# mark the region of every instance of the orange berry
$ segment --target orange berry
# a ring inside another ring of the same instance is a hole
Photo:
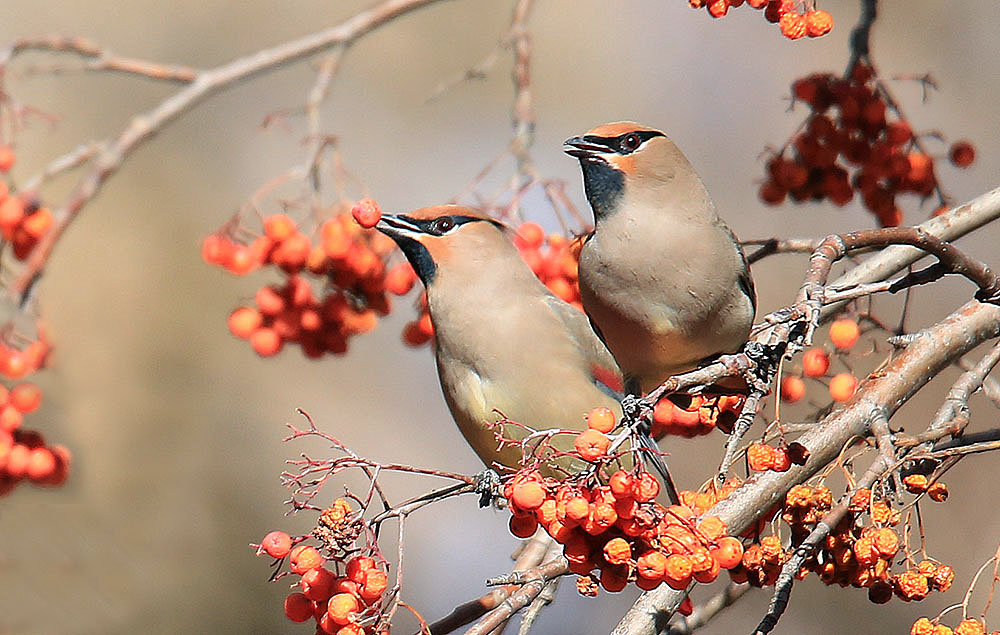
[[[289,551],[289,567],[292,572],[301,575],[310,570],[322,566],[324,558],[316,548],[308,545],[298,545]]]
[[[209,264],[221,265],[228,260],[229,251],[231,250],[231,243],[226,239],[216,234],[211,234],[204,239],[202,243],[201,252],[202,259]],[[5,219],[7,203],[0,206],[0,228],[5,227],[6,223]]]
[[[636,562],[636,572],[640,577],[654,580],[661,579],[664,575],[666,570],[667,556],[659,551],[651,550],[640,555]]]
[[[22,227],[27,234],[35,239],[41,238],[52,226],[54,222],[53,216],[50,210],[45,207],[40,207],[34,212],[23,219]]]
[[[839,349],[850,349],[857,341],[860,334],[860,329],[856,321],[847,318],[836,320],[831,324],[829,334],[831,342]]]
[[[565,502],[565,519],[572,522],[580,522],[586,519],[589,514],[589,503],[584,497],[574,497]]]
[[[519,249],[539,249],[545,241],[545,233],[541,226],[533,222],[525,222],[518,226],[515,234],[514,241]]]
[[[984,626],[979,621],[972,619],[964,619],[958,624],[954,630],[954,635],[985,635],[986,633]]]
[[[13,238],[14,231],[21,223],[24,217],[24,205],[20,198],[16,197],[10,197],[0,203],[0,229],[7,240]]]
[[[260,312],[249,307],[239,307],[231,313],[228,319],[228,327],[231,333],[236,336],[242,338],[249,338],[255,330],[261,326],[263,318]]]
[[[910,474],[903,478],[903,483],[908,492],[915,493],[915,494],[924,492],[927,488],[928,484],[928,480],[926,476],[922,474]]]
[[[302,593],[292,593],[284,600],[284,611],[286,616],[291,620],[295,622],[304,622],[314,617],[314,611],[312,602]]]
[[[822,349],[814,348],[805,352],[802,359],[803,371],[806,376],[811,377],[820,377],[825,375],[829,367],[830,362],[827,354]]]
[[[35,482],[43,481],[49,478],[57,468],[57,461],[53,453],[47,447],[35,447],[30,452],[25,472],[28,478]]]
[[[19,428],[23,422],[23,415],[12,404],[4,404],[0,409],[0,431],[11,433]]]
[[[975,161],[975,147],[969,142],[964,140],[953,143],[949,150],[949,157],[952,163],[957,167],[964,168],[969,166]]]
[[[763,471],[771,469],[774,464],[774,448],[769,445],[761,443],[754,443],[747,448],[747,459],[751,470],[756,471]]]
[[[709,2],[705,5],[710,15],[714,18],[720,18],[726,15],[730,5],[729,0],[709,0]]]
[[[830,394],[834,401],[843,402],[849,400],[853,395],[857,387],[858,381],[851,373],[841,373],[836,375],[830,380],[829,389]]]
[[[781,31],[784,36],[790,39],[798,39],[806,35],[808,29],[806,19],[801,15],[794,11],[790,11],[782,15],[779,21],[779,26]]]
[[[252,332],[249,338],[251,346],[256,353],[263,357],[269,357],[275,355],[281,351],[283,347],[283,341],[275,329],[267,327],[259,328]]]
[[[653,501],[660,492],[660,483],[653,475],[648,472],[642,472],[634,481],[632,496],[638,502],[643,503]]]
[[[793,403],[801,400],[805,393],[806,389],[803,381],[800,377],[790,375],[783,378],[780,387],[780,394],[782,400],[789,403]]]
[[[600,582],[602,587],[609,592],[621,592],[627,585],[627,570],[622,570],[618,567],[607,567],[601,570]]]
[[[388,577],[386,573],[380,569],[370,569],[365,572],[364,579],[364,583],[360,590],[360,594],[363,600],[369,603],[373,602],[379,599],[388,586]]]
[[[693,572],[693,567],[691,559],[687,556],[682,554],[671,554],[666,560],[664,577],[668,585],[676,589],[682,589],[687,587]]]
[[[283,312],[287,306],[285,300],[279,292],[271,287],[262,287],[255,293],[255,302],[262,315],[269,316],[275,316]]]
[[[390,293],[400,296],[407,294],[414,286],[416,279],[416,275],[411,265],[407,261],[396,265],[387,272],[385,278],[385,290]]]
[[[529,538],[534,534],[537,529],[538,525],[537,519],[535,515],[526,515],[520,516],[516,515],[512,515],[509,524],[509,529],[514,536],[521,538]]]
[[[354,556],[347,564],[346,574],[349,579],[359,585],[364,583],[366,572],[377,568],[376,562],[373,558],[366,556]]]
[[[296,232],[296,223],[288,216],[284,214],[274,214],[265,218],[263,223],[265,235],[273,241],[278,242],[285,240]]]
[[[948,497],[949,493],[947,487],[944,483],[938,482],[929,486],[927,490],[928,495],[934,502],[944,502]]]
[[[590,429],[603,433],[609,433],[615,428],[615,415],[610,409],[601,407],[595,408],[588,413],[587,418],[587,422]]]
[[[725,523],[717,516],[709,516],[700,521],[697,527],[698,531],[703,538],[710,542],[715,542],[719,539],[725,536],[727,527]]]
[[[333,593],[333,588],[336,577],[330,570],[319,566],[304,573],[300,581],[301,588],[306,597],[315,602],[325,602],[330,598]]]
[[[536,481],[519,481],[513,487],[511,501],[514,505],[522,510],[528,511],[536,509],[542,505],[546,498],[546,493],[542,484]]]
[[[603,433],[594,429],[589,429],[580,433],[577,437],[574,443],[575,448],[582,458],[588,461],[596,461],[604,457],[610,445],[610,439]]]
[[[27,414],[36,410],[39,408],[42,400],[42,391],[38,386],[32,383],[22,383],[10,390],[8,397],[9,403],[19,412],[23,414]]]
[[[327,604],[327,613],[335,624],[342,626],[349,624],[354,618],[356,613],[360,607],[358,598],[349,593],[338,593],[330,598]]]
[[[378,223],[381,217],[381,210],[377,203],[371,198],[363,198],[354,205],[351,210],[354,220],[360,225],[365,228],[372,228]]]
[[[720,567],[728,570],[736,567],[741,564],[744,552],[743,546],[738,538],[726,536],[719,539],[715,547],[710,552],[711,556],[719,563]]]
[[[784,472],[791,468],[791,459],[786,447],[775,447],[773,455],[773,461],[771,469],[777,472]]]
[[[898,590],[899,595],[906,600],[921,600],[925,598],[929,592],[928,581],[926,577],[918,572],[914,571],[906,571],[895,577],[895,585]]]
[[[936,570],[931,578],[934,588],[939,591],[944,592],[948,590],[954,581],[955,573],[952,567],[948,565],[942,565],[936,569]]]
[[[225,266],[230,272],[236,275],[245,275],[253,271],[259,263],[253,251],[249,246],[241,245],[233,245],[229,253]]]
[[[911,628],[911,632],[910,635],[934,635],[935,631],[935,625],[926,617],[922,617],[915,621]]]
[[[881,528],[873,534],[873,545],[880,555],[884,558],[891,558],[895,556],[899,548],[899,540],[897,535],[891,528]]]
[[[260,549],[273,558],[282,558],[289,554],[292,544],[290,536],[286,532],[276,530],[268,533],[261,541]]]
[[[617,470],[610,478],[608,484],[616,498],[620,499],[629,500],[632,496],[635,479],[630,473],[623,470]]]
[[[0,172],[8,172],[13,166],[16,160],[16,155],[10,146],[6,145],[0,145]]]
[[[808,37],[820,37],[831,31],[833,27],[833,18],[831,14],[824,10],[814,10],[808,12],[805,16]]]
[[[603,550],[604,556],[608,563],[615,565],[625,564],[631,559],[631,546],[624,538],[616,537],[608,541],[604,546]]]

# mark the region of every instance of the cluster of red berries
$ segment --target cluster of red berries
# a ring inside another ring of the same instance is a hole
[[[978,620],[968,618],[961,621],[954,629],[945,625],[933,622],[928,617],[920,617],[913,625],[909,635],[987,635],[986,629],[983,623]],[[1000,631],[992,631],[989,635],[1000,635]]]
[[[365,198],[354,207],[353,214],[343,213],[327,220],[318,228],[319,239],[315,244],[308,234],[300,231],[294,220],[283,214],[268,215],[263,222],[263,233],[245,244],[232,238],[233,231],[209,235],[202,244],[202,257],[206,262],[224,267],[240,276],[266,265],[272,265],[286,277],[284,284],[261,287],[255,295],[255,306],[240,306],[229,316],[229,328],[234,335],[248,339],[253,349],[261,356],[275,356],[287,342],[298,343],[307,357],[319,357],[326,353],[345,354],[349,337],[374,329],[378,317],[387,315],[391,307],[390,294],[403,295],[409,292],[417,278],[407,262],[388,269],[385,263],[395,244],[381,233],[364,231],[351,218],[362,218],[373,211],[379,213],[374,201]],[[314,283],[321,287],[320,296],[313,289]]]
[[[833,16],[826,11],[812,8],[814,2],[809,0],[688,0],[689,6],[696,9],[705,8],[712,17],[720,18],[726,15],[730,8],[740,7],[745,3],[752,8],[764,11],[764,17],[769,22],[778,24],[782,34],[787,38],[795,40],[805,36],[820,37],[831,31],[833,27]],[[809,7],[804,13],[800,12],[801,4]]]
[[[257,546],[258,554],[264,553],[281,561],[287,557],[290,574],[301,576],[297,585],[300,589],[288,595],[284,602],[284,612],[293,622],[305,622],[311,619],[317,623],[317,632],[332,635],[363,635],[376,632],[384,613],[383,601],[388,587],[387,562],[364,554],[347,556],[359,534],[353,527],[358,520],[347,500],[338,498],[332,506],[321,513],[314,535],[320,539],[322,549],[328,553],[344,554],[327,558],[318,547],[304,544],[307,536],[294,541],[286,532],[276,531],[269,532]]]
[[[39,432],[22,429],[24,415],[34,412],[40,407],[43,393],[37,385],[25,382],[8,389],[0,384],[0,496],[7,494],[25,479],[40,486],[59,486],[67,479],[71,453],[60,445],[47,446],[44,438]]]
[[[579,575],[578,590],[587,595],[596,594],[598,586],[612,592],[621,591],[630,581],[646,591],[665,583],[676,589],[684,589],[694,580],[706,583],[714,581],[722,569],[737,566],[742,556],[742,545],[738,539],[726,536],[726,525],[717,517],[698,518],[696,512],[687,505],[662,506],[654,500],[661,490],[658,480],[640,467],[632,470],[619,469],[606,478],[606,484],[596,485],[546,478],[535,468],[524,468],[505,483],[504,490],[511,511],[510,530],[516,537],[531,537],[540,524],[564,549],[571,571]],[[610,441],[607,435],[615,426],[613,413],[602,407],[588,414],[588,429],[580,433],[575,443],[576,452],[587,461],[597,462],[606,457]]]
[[[521,256],[537,276],[555,296],[583,312],[578,285],[578,261],[582,241],[578,239],[571,241],[561,234],[553,233],[547,236],[541,226],[532,222],[525,222],[518,226],[514,238],[514,243],[518,248]]]
[[[716,428],[728,434],[739,415],[745,400],[744,395],[695,395],[678,394],[665,397],[654,406],[651,436],[658,439],[665,435],[673,435],[689,438],[707,434]]]
[[[821,348],[813,348],[803,352],[802,363],[802,375],[788,375],[783,378],[780,385],[780,396],[783,401],[793,403],[802,399],[806,391],[806,385],[802,377],[817,379],[827,376],[831,362],[829,354]],[[854,319],[843,318],[835,321],[830,326],[829,337],[838,355],[847,352],[856,344],[860,335],[860,327]],[[845,402],[853,396],[859,382],[852,373],[843,372],[831,376],[827,387],[830,397],[837,402]]]
[[[901,514],[885,501],[873,499],[871,489],[861,489],[852,497],[847,513],[800,572],[800,578],[813,571],[824,583],[868,589],[869,599],[874,603],[886,603],[895,595],[905,601],[924,599],[931,590],[947,591],[954,579],[954,570],[949,566],[926,560],[895,575],[892,571],[893,560],[900,550],[900,537],[893,528],[901,522]],[[797,485],[787,492],[782,518],[791,528],[793,547],[805,539],[833,504],[828,488]]]
[[[864,205],[878,220],[882,226],[898,226],[902,221],[902,212],[896,201],[899,194],[914,193],[923,198],[930,196],[938,186],[934,158],[920,149],[909,123],[890,108],[872,67],[859,62],[844,79],[828,73],[811,75],[797,80],[792,87],[794,98],[807,104],[812,110],[802,129],[781,152],[767,163],[768,177],[759,190],[760,198],[769,205],[779,205],[789,196],[796,202],[828,199],[836,205],[845,206],[858,192]],[[950,155],[956,166],[965,167],[973,162],[975,151],[970,143],[963,141],[952,145]]]
[[[14,257],[19,260],[25,260],[39,240],[51,229],[54,219],[51,211],[32,198],[26,199],[11,193],[7,184],[0,180],[0,233],[4,241],[11,244]],[[14,164],[16,157],[12,149],[5,145],[0,145],[0,173],[7,173]]]

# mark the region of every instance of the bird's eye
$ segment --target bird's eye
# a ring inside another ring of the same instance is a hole
[[[631,133],[624,136],[620,141],[620,148],[622,152],[629,153],[637,149],[641,143],[641,139],[637,133]]]
[[[454,221],[449,217],[442,217],[435,220],[431,225],[432,231],[438,234],[443,234],[451,230],[455,225]]]

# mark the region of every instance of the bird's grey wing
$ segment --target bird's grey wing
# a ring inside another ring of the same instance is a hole
[[[547,294],[545,300],[552,312],[558,317],[565,327],[567,332],[578,347],[591,368],[591,373],[599,385],[605,386],[611,389],[613,393],[621,390],[621,372],[613,357],[595,331],[589,318],[582,312],[551,294]],[[617,399],[620,395],[612,394]]]

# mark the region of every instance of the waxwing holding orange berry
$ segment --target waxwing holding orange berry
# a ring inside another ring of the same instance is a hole
[[[608,408],[620,421],[622,408],[613,393],[595,379],[601,370],[619,372],[611,355],[592,331],[585,315],[552,294],[521,258],[505,225],[478,211],[460,206],[437,206],[398,215],[384,215],[375,227],[397,242],[426,287],[427,303],[435,334],[435,353],[441,386],[450,411],[468,443],[487,466],[500,465],[519,469],[523,451],[509,445],[499,450],[495,432],[487,423],[504,417],[536,430],[562,429],[587,430],[586,414],[595,408]],[[551,440],[558,451],[574,452],[574,436],[557,434]],[[523,428],[508,426],[504,435],[517,439],[528,434]],[[562,473],[542,469],[546,476],[562,477]]]
[[[692,165],[672,141],[661,132],[629,121],[602,125],[565,142],[564,151],[580,160],[586,195],[595,215],[595,229],[581,248],[579,278],[582,303],[595,329],[615,358],[626,379],[626,391],[646,394],[669,376],[689,370],[718,355],[738,351],[747,340],[756,308],[756,295],[746,259],[732,231],[718,216],[714,205]]]

